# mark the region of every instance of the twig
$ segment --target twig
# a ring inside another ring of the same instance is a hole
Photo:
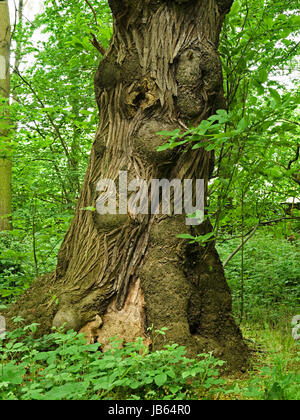
[[[300,123],[296,121],[294,121],[284,118],[283,117],[280,121],[288,122],[292,124],[294,124],[300,126]]]
[[[223,265],[224,268],[229,262],[239,251],[245,244],[250,239],[251,239],[256,232],[259,226],[264,226],[269,225],[273,223],[277,223],[284,220],[299,220],[300,218],[298,217],[282,217],[282,218],[270,220],[271,221],[260,222],[254,227],[250,233],[245,239],[232,253],[227,259]]]
[[[36,226],[35,222],[36,212],[36,195],[34,195],[33,199],[33,203],[34,209],[33,207],[32,224],[32,241],[33,253],[35,268],[36,277],[38,278],[39,276],[39,269],[37,256],[36,247]]]
[[[97,15],[95,10],[88,0],[85,0],[86,4],[88,5],[92,12],[93,13],[96,26],[98,26]]]
[[[298,161],[300,153],[300,147],[298,144],[297,148],[296,153],[294,158],[289,161],[288,168],[286,169],[290,170],[291,168],[291,166],[293,163]]]
[[[242,251],[241,262],[241,307],[239,323],[241,324],[242,321],[244,316],[244,247],[245,243],[244,228],[244,221],[245,217],[244,212],[244,197],[245,199],[244,186],[242,189],[242,239],[242,243],[241,247]],[[251,233],[254,235],[255,231]],[[249,241],[249,236],[248,239]]]
[[[299,220],[300,218],[296,216],[294,217],[284,217],[276,219],[270,220],[271,221],[260,222],[259,225],[261,226],[265,226],[273,223],[277,223],[284,220]]]
[[[69,164],[75,169],[77,169],[77,167],[70,155],[67,145],[64,140],[57,125],[56,124],[48,111],[45,105],[33,87],[31,83],[26,80],[21,74],[18,69],[14,68],[13,71],[28,87],[35,97],[41,106],[46,111],[45,113],[50,123],[54,129],[58,137],[65,152]]]
[[[103,46],[100,45],[95,35],[96,34],[91,33],[91,34],[93,38],[94,39],[90,40],[91,44],[104,56],[106,52],[106,51]]]
[[[227,267],[226,266],[229,262],[239,251],[245,244],[250,239],[251,239],[260,225],[261,224],[259,224],[255,226],[252,231],[242,242],[232,253],[227,259],[223,265],[223,267]]]

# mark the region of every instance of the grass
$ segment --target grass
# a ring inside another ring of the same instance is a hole
[[[296,400],[300,399],[300,343],[293,339],[291,323],[292,315],[289,320],[285,319],[275,327],[267,323],[262,327],[261,323],[246,322],[242,323],[241,327],[243,334],[252,353],[251,366],[247,373],[227,376],[224,391],[217,395],[217,399],[244,400]],[[235,392],[228,392],[226,391],[234,388]]]

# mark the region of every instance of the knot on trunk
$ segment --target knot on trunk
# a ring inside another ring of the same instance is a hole
[[[144,110],[148,109],[154,106],[158,103],[159,98],[156,83],[152,79],[148,78],[144,78],[142,82],[135,82],[128,87],[124,94],[124,102],[126,106],[126,110],[130,117],[133,117],[139,109]]]
[[[61,308],[56,314],[53,320],[52,325],[54,327],[59,328],[64,327],[65,332],[66,331],[71,330],[78,331],[80,328],[80,321],[74,309],[65,307],[66,308]]]

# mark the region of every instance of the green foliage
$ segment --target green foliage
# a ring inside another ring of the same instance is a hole
[[[255,338],[254,343],[259,342],[260,355],[255,362],[249,378],[245,384],[240,384],[240,392],[243,397],[247,399],[270,400],[299,400],[300,394],[299,395],[300,374],[299,341],[295,341],[292,337],[291,332],[291,317],[284,326],[283,322],[280,328],[271,326],[266,323],[263,329],[256,329],[255,324],[248,324],[248,334]]]
[[[217,399],[248,400],[299,400],[299,387],[300,375],[299,364],[300,360],[299,355],[299,343],[293,339],[291,332],[291,316],[286,321],[282,320],[281,325],[273,326],[265,322],[264,326],[251,322],[244,321],[241,326],[243,334],[252,352],[251,367],[247,373],[241,376],[240,374],[226,377],[226,383]]]
[[[35,197],[43,201],[40,205],[47,206],[48,201],[58,207],[60,203],[71,208],[80,191],[80,187],[97,124],[97,117],[94,94],[93,78],[100,60],[99,54],[90,42],[91,37],[90,32],[95,33],[101,43],[107,47],[111,34],[111,20],[108,3],[91,1],[94,7],[101,25],[96,25],[91,11],[84,2],[62,0],[58,2],[46,1],[43,13],[35,18],[33,23],[24,22],[16,36],[16,42],[22,45],[22,54],[20,58],[22,69],[15,69],[12,82],[14,96],[16,100],[14,107],[14,118],[19,126],[14,141],[14,160],[15,176],[18,180],[15,202],[31,199],[33,189]],[[43,39],[37,43],[33,37],[38,35]],[[24,63],[31,59],[30,68]],[[26,144],[26,153],[24,157],[23,144]],[[37,179],[36,174],[40,175]]]
[[[258,400],[300,400],[300,374],[295,372],[289,372],[287,368],[288,361],[279,356],[274,358],[274,367],[263,367],[260,375],[252,379],[249,384],[247,389],[243,393],[245,397]]]
[[[84,336],[71,331],[64,333],[58,330],[37,340],[34,336],[39,324],[33,324],[23,328],[18,328],[7,334],[6,339],[0,339],[0,400],[153,400],[226,399],[277,400],[299,400],[299,392],[300,376],[296,369],[299,364],[299,343],[294,342],[289,331],[284,335],[266,326],[257,339],[267,347],[262,358],[250,372],[248,378],[236,377],[220,378],[219,369],[225,362],[216,359],[210,354],[201,354],[196,360],[185,357],[185,348],[176,344],[167,346],[162,350],[150,352],[141,338],[122,347],[121,342],[115,339],[111,340],[110,348],[102,353],[100,344],[87,344]],[[167,329],[157,330],[150,328],[154,340]],[[251,324],[250,335],[254,336],[255,330]],[[15,318],[16,324],[22,322],[22,318]]]
[[[69,225],[72,216],[66,211],[56,214],[52,207],[44,209],[41,207],[37,207],[34,214],[30,212],[31,208],[26,206],[15,213],[21,218],[16,222],[14,230],[0,233],[0,301],[10,301],[25,291],[30,285],[35,276],[49,272],[55,268],[56,256],[62,241],[64,235]]]
[[[246,319],[263,323],[267,321],[277,324],[279,320],[287,314],[296,314],[299,309],[300,289],[300,284],[299,247],[298,243],[290,243],[286,239],[278,237],[264,229],[245,244],[244,259],[244,307]],[[239,317],[240,313],[241,295],[241,258],[238,254],[226,265],[226,277],[231,288],[233,299],[233,306],[235,315]],[[219,245],[218,250],[223,261],[229,256],[234,248],[240,243],[240,239],[236,239]]]
[[[75,204],[79,194],[97,124],[97,114],[94,93],[93,78],[101,58],[90,42],[92,31],[105,49],[108,45],[112,30],[110,10],[107,2],[92,0],[90,3],[97,13],[97,25],[90,7],[84,2],[64,0],[54,1],[46,0],[43,13],[30,22],[26,20],[20,22],[13,34],[14,53],[18,55],[18,62],[12,75],[12,94],[14,101],[10,108],[11,120],[10,147],[13,163],[13,232],[0,234],[0,300],[9,301],[24,291],[36,276],[49,272],[55,268],[57,252],[74,213]],[[0,104],[3,110],[5,104]]]
[[[110,348],[103,353],[99,350],[100,344],[87,344],[84,336],[71,331],[64,333],[57,331],[40,339],[34,339],[32,334],[36,331],[37,323],[24,328],[19,328],[8,334],[6,340],[0,340],[0,399],[29,400],[57,400],[88,399],[92,400],[115,399],[165,399],[169,400],[184,399],[211,398],[223,382],[219,377],[219,367],[225,363],[216,359],[210,354],[201,354],[196,360],[185,357],[185,348],[175,344],[166,346],[161,350],[150,353],[141,338],[122,347],[118,340],[112,339]],[[156,334],[162,333],[156,330]]]

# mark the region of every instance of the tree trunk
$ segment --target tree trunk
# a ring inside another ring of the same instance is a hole
[[[3,103],[2,98],[9,100],[10,90],[10,71],[9,67],[10,51],[10,23],[8,5],[7,1],[0,1],[0,98],[1,102],[0,107],[0,231],[12,229],[11,218],[7,216],[12,214],[12,209],[11,176],[12,167],[11,163],[9,142],[7,138],[9,131],[9,122],[8,103]]]
[[[232,1],[140,0],[109,0],[114,17],[114,32],[110,47],[100,65],[95,78],[96,98],[100,113],[100,123],[92,149],[90,160],[74,219],[59,252],[56,272],[36,281],[17,304],[10,309],[9,316],[17,312],[28,321],[34,320],[41,323],[41,332],[47,332],[52,325],[59,326],[66,322],[68,328],[85,331],[91,340],[97,339],[105,347],[110,336],[118,336],[127,341],[146,334],[146,327],[160,328],[167,327],[166,336],[155,343],[159,346],[172,342],[186,346],[191,355],[201,351],[214,351],[216,356],[227,360],[230,368],[240,369],[246,366],[249,354],[232,314],[230,291],[225,279],[222,264],[212,242],[202,247],[178,238],[178,234],[192,232],[185,222],[185,216],[137,215],[130,214],[104,215],[83,209],[91,206],[95,207],[99,194],[96,187],[99,179],[110,179],[118,182],[119,171],[128,171],[128,181],[137,178],[149,181],[154,178],[204,179],[207,184],[213,165],[213,154],[202,149],[157,152],[157,147],[165,141],[156,132],[164,130],[170,131],[188,124],[194,125],[224,106],[221,65],[217,49],[223,19],[230,8]],[[212,230],[208,221],[193,230],[200,235]],[[53,297],[58,297],[58,306]]]

